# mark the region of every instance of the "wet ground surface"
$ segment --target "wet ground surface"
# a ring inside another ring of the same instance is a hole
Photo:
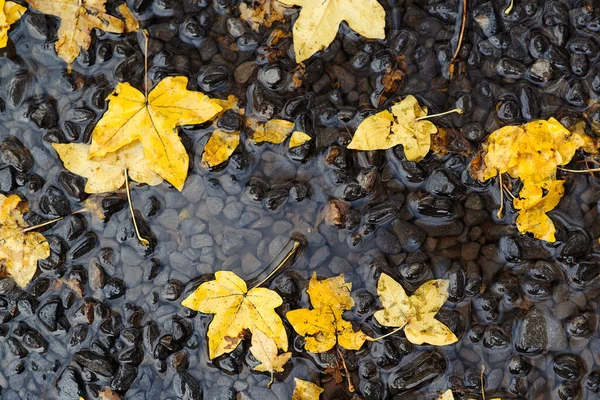
[[[469,161],[487,135],[500,126],[553,116],[567,125],[585,118],[591,131],[600,123],[600,108],[594,105],[600,91],[600,4],[593,1],[516,1],[513,11],[505,16],[506,1],[469,1],[467,32],[453,80],[446,73],[458,36],[458,1],[381,1],[387,12],[386,41],[365,41],[345,27],[328,49],[307,61],[300,75],[291,50],[291,20],[254,32],[239,17],[237,0],[138,0],[128,3],[149,33],[150,79],[155,82],[168,75],[188,75],[191,87],[222,99],[234,93],[245,104],[246,115],[266,120],[277,117],[294,121],[315,140],[291,151],[284,146],[244,144],[223,168],[208,171],[200,166],[201,151],[213,126],[186,127],[179,131],[193,162],[183,192],[163,184],[154,188],[133,184],[132,194],[145,237],[153,237],[146,248],[135,239],[124,191],[108,196],[102,204],[110,219],[106,224],[86,214],[73,215],[43,232],[51,243],[52,257],[40,263],[39,274],[24,291],[10,279],[0,279],[0,383],[2,399],[95,398],[107,386],[129,399],[290,399],[295,376],[325,386],[324,399],[351,399],[344,382],[338,383],[324,371],[334,356],[307,354],[292,329],[287,326],[294,357],[269,390],[269,376],[250,371],[253,361],[245,343],[229,355],[208,361],[205,334],[211,318],[181,307],[180,301],[218,269],[232,270],[247,280],[257,276],[283,248],[293,231],[306,235],[309,246],[301,257],[270,284],[286,301],[280,312],[310,304],[302,289],[313,270],[325,278],[342,273],[352,282],[356,308],[346,316],[367,333],[386,333],[371,317],[376,308],[376,280],[381,271],[393,275],[410,291],[431,278],[451,279],[451,299],[437,316],[461,339],[457,344],[441,348],[411,345],[401,333],[345,355],[359,398],[431,398],[450,387],[457,398],[482,398],[481,370],[486,398],[521,399],[597,399],[600,386],[600,344],[598,327],[599,259],[598,182],[591,174],[566,175],[566,194],[551,216],[557,228],[557,243],[550,244],[517,234],[510,204],[501,220],[495,218],[500,199],[497,184],[475,182],[468,172]],[[143,36],[119,36],[97,32],[91,48],[77,59],[70,75],[54,50],[58,20],[30,11],[11,30],[9,46],[0,54],[1,142],[0,192],[21,194],[33,208],[28,220],[32,225],[80,209],[84,181],[65,171],[50,143],[89,141],[91,130],[106,108],[104,99],[119,81],[143,87]],[[408,94],[413,94],[434,113],[461,106],[465,113],[435,120],[448,131],[447,155],[431,154],[420,163],[407,162],[401,149],[363,153],[345,150],[351,134],[365,117]],[[350,204],[340,228],[323,222],[323,211],[333,198]],[[217,122],[222,129],[237,130],[240,118],[230,111]],[[397,70],[403,79],[385,86]]]

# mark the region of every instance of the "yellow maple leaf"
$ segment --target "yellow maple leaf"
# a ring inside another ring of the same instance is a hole
[[[0,0],[0,48],[6,47],[8,40],[8,31],[10,28],[10,26],[20,19],[26,10],[26,8],[17,3],[10,1]]]
[[[390,327],[403,328],[407,339],[414,344],[428,343],[433,345],[440,346],[456,343],[458,339],[450,329],[442,323],[434,318],[435,315],[446,301],[448,297],[449,280],[431,280],[426,282],[418,288],[412,296],[408,296],[402,286],[388,275],[383,273],[379,279],[377,291],[383,309],[378,311],[374,314],[375,318],[381,325]]]
[[[551,220],[547,217],[546,212],[551,211],[558,203],[564,191],[561,183],[557,183],[556,176],[558,167],[569,163],[577,150],[581,148],[591,150],[591,143],[583,137],[584,133],[577,130],[571,132],[553,117],[548,120],[536,120],[521,126],[505,126],[493,132],[485,142],[480,165],[472,164],[472,173],[478,180],[483,181],[506,173],[512,177],[521,179],[524,187],[519,194],[520,199],[513,202],[519,212],[517,227],[521,233],[531,232],[536,238],[554,242],[555,229]],[[543,189],[549,191],[550,196],[541,197]]]
[[[251,28],[257,32],[261,26],[269,27],[278,21],[283,22],[285,21],[285,14],[286,8],[280,4],[277,0],[257,0],[253,2],[253,6],[250,6],[245,3],[241,3],[239,6],[240,14],[240,18],[250,24]]]
[[[289,146],[290,150],[292,148],[298,147],[311,140],[312,140],[312,137],[305,133],[300,131],[294,131],[290,137]]]
[[[278,355],[277,345],[275,341],[259,329],[255,329],[252,334],[252,339],[250,351],[261,364],[258,365],[253,369],[260,372],[269,372],[271,375],[271,379],[267,387],[270,387],[273,381],[273,376],[274,372],[284,372],[283,366],[288,362],[292,355],[292,353],[288,352]]]
[[[150,93],[146,102],[145,95],[127,83],[119,83],[116,88],[108,97],[109,104],[106,112],[93,130],[90,157],[102,157],[136,141],[140,141],[144,150],[144,155],[150,169],[181,191],[187,176],[189,157],[177,133],[176,126],[200,124],[211,119],[222,110],[221,106],[202,93],[186,89],[188,78],[181,76],[164,78]]]
[[[145,159],[142,145],[137,142],[121,148],[113,153],[109,153],[101,159],[89,159],[89,145],[79,143],[67,144],[56,144],[52,145],[59,155],[66,169],[87,179],[85,193],[103,193],[117,190],[123,186],[125,182],[124,169],[132,180],[154,186],[163,182],[161,177],[149,169]]]
[[[514,208],[520,211],[516,219],[516,225],[520,232],[531,232],[536,238],[551,242],[555,242],[555,228],[553,222],[546,214],[557,206],[564,193],[564,181],[556,180],[551,182],[546,194],[542,195],[542,189],[538,187],[524,186],[519,193],[519,197],[513,200]]]
[[[124,33],[139,26],[131,21],[132,13],[121,6],[119,9],[127,23],[124,23],[121,19],[107,13],[105,5],[106,0],[26,0],[28,4],[40,12],[46,14],[53,15],[61,19],[58,35],[58,40],[55,45],[57,54],[66,61],[69,65],[75,60],[82,50],[88,50],[91,44],[91,34],[94,28],[113,33]]]
[[[287,335],[281,319],[274,309],[282,305],[283,301],[277,293],[269,289],[259,287],[248,290],[246,282],[230,271],[217,271],[215,275],[215,280],[203,283],[188,297],[182,302],[183,306],[208,314],[214,314],[207,333],[209,345],[209,358],[211,359],[234,350],[242,340],[245,330],[249,330],[254,334],[257,329],[261,331],[274,340],[278,348],[287,351],[288,344]]]
[[[309,352],[318,353],[328,351],[338,343],[341,347],[351,350],[357,350],[361,348],[367,337],[362,331],[355,332],[350,322],[343,319],[343,312],[354,307],[354,301],[350,295],[351,283],[346,283],[343,275],[318,281],[316,273],[314,273],[307,289],[313,309],[300,309],[287,312],[286,317],[297,333],[305,337],[306,342],[305,347]]]
[[[385,10],[377,0],[278,0],[288,6],[298,6],[302,7],[299,15],[293,26],[293,37],[296,60],[299,63],[311,57],[314,53],[327,47],[335,38],[338,32],[340,24],[344,21],[355,31],[366,38],[385,39]]]
[[[392,106],[392,112],[385,110],[369,117],[362,122],[358,127],[351,142],[348,146],[349,149],[364,150],[384,150],[402,144],[408,161],[419,161],[429,152],[431,145],[431,135],[437,132],[436,126],[432,122],[418,118],[427,117],[427,107],[421,107],[414,96],[408,94],[406,98]]]
[[[204,148],[201,161],[201,165],[204,167],[214,167],[228,160],[237,148],[240,142],[240,131],[231,132],[227,132],[219,129],[215,129]]]
[[[4,266],[7,272],[15,281],[19,286],[24,287],[31,281],[37,269],[37,261],[46,258],[50,256],[50,250],[49,245],[45,238],[41,233],[35,232],[23,232],[29,226],[23,218],[23,214],[28,208],[26,203],[18,195],[5,196],[0,193],[0,264]]]
[[[278,119],[270,120],[263,124],[258,124],[254,129],[254,133],[251,140],[256,143],[268,142],[275,144],[280,144],[284,142],[292,131],[295,124],[290,121]]]
[[[319,400],[320,394],[325,390],[319,386],[315,384],[298,378],[294,378],[295,383],[295,387],[294,391],[292,395],[292,400]]]

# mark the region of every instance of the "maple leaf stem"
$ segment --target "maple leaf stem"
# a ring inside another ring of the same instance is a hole
[[[503,192],[504,194],[503,188],[502,175],[500,172],[498,175],[499,177],[500,183],[500,207],[497,213],[497,216],[499,219],[502,218],[503,208],[504,201],[504,197]]]
[[[402,327],[398,327],[392,331],[388,333],[378,337],[375,337],[375,338],[367,336],[367,341],[375,342],[381,340],[390,336],[398,332],[404,328],[404,326],[400,326]]]
[[[142,33],[145,39],[144,52],[144,74],[145,72],[144,79],[145,101],[146,105],[148,105],[148,51],[149,39],[147,31],[144,29]]]
[[[351,376],[347,368],[344,357],[339,348],[339,345],[336,344],[336,350],[338,355],[340,359],[345,372],[348,383],[348,389],[352,394],[355,390],[351,380]]]
[[[142,237],[139,231],[137,223],[131,198],[129,182],[128,173],[126,168],[122,171],[124,172],[126,189],[127,197],[130,211],[136,235],[141,244],[145,246],[149,244],[148,240]]]
[[[600,172],[600,168],[591,168],[583,170],[579,170],[567,169],[559,167],[557,167],[559,170],[567,172],[580,173],[599,172]]]
[[[274,381],[274,372],[272,371],[270,371],[270,380],[267,385],[267,388],[271,388],[272,385]]]
[[[455,108],[455,109],[440,113],[436,114],[428,115],[421,117],[415,119],[416,121],[423,120],[427,119],[441,116],[453,113],[463,114],[463,109],[459,108]]]
[[[485,397],[484,378],[485,364],[483,364],[482,367],[480,375],[481,389],[482,393],[482,400],[483,400],[487,399]]]
[[[514,0],[510,0],[509,6],[504,10],[504,14],[507,15],[509,15],[513,8],[514,4]]]
[[[282,259],[278,264],[274,270],[270,273],[262,280],[256,284],[253,285],[250,289],[256,288],[256,287],[260,286],[269,280],[295,256],[297,252],[302,246],[302,242],[299,238],[293,237],[289,240],[292,242],[292,246],[287,252]],[[287,246],[285,246],[281,253],[274,259],[277,260],[285,250]]]

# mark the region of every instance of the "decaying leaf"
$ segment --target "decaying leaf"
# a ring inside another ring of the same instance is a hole
[[[240,18],[248,23],[254,31],[259,31],[260,26],[271,27],[274,23],[279,21],[284,22],[285,20],[285,11],[288,10],[276,0],[253,0],[253,6],[250,6],[245,3],[241,3],[239,6],[240,14]]]
[[[293,37],[296,60],[299,63],[309,58],[316,52],[325,48],[334,40],[338,32],[340,24],[344,21],[355,31],[366,38],[385,39],[385,10],[377,0],[278,0],[288,6],[298,6],[302,8],[293,28]]]
[[[254,369],[261,372],[269,372],[271,375],[271,379],[267,387],[270,387],[273,381],[273,376],[274,372],[283,372],[283,366],[288,362],[292,355],[292,353],[288,352],[278,355],[277,343],[259,329],[255,329],[252,334],[252,339],[250,351],[261,364],[257,365]]]
[[[211,119],[222,110],[221,106],[202,93],[186,89],[188,78],[180,76],[165,78],[149,93],[147,102],[144,94],[127,83],[119,83],[116,88],[108,97],[108,109],[93,131],[90,152],[91,158],[102,158],[136,141],[141,142],[148,167],[157,174],[181,191],[185,182],[189,165],[189,158],[176,130],[177,126],[201,124]]]
[[[451,389],[449,389],[437,398],[439,399],[437,400],[454,400],[454,398],[453,393]]]
[[[311,278],[307,290],[313,309],[300,309],[287,312],[286,317],[297,333],[305,337],[306,342],[305,349],[310,352],[317,353],[328,351],[337,344],[348,350],[357,350],[361,348],[367,337],[362,331],[355,332],[350,322],[343,319],[343,313],[354,306],[354,301],[350,295],[352,283],[346,283],[343,275],[319,281],[315,272]]]
[[[18,195],[5,196],[0,193],[0,263],[19,286],[24,287],[31,281],[37,269],[37,261],[46,258],[50,256],[50,250],[49,245],[44,236],[38,232],[22,232],[29,226],[23,218],[23,214],[28,210],[27,204]]]
[[[287,351],[288,344],[287,335],[281,319],[274,309],[280,306],[283,302],[281,298],[276,292],[269,289],[259,287],[248,290],[246,282],[230,271],[220,271],[215,273],[215,280],[203,283],[188,297],[182,302],[183,306],[208,314],[214,314],[207,333],[209,345],[209,358],[213,359],[218,356],[233,351],[242,340],[245,330],[249,330],[254,334],[256,330],[260,330],[270,338],[274,340],[279,349]]]
[[[384,326],[399,328],[404,327],[404,332],[407,339],[414,344],[427,343],[438,346],[449,345],[459,340],[450,329],[442,323],[434,318],[436,314],[448,298],[449,280],[431,280],[426,282],[418,288],[412,296],[408,296],[402,286],[388,275],[383,273],[379,279],[377,291],[383,309],[378,311],[374,315],[377,321]]]
[[[134,18],[128,8],[125,12],[126,6],[118,8],[123,15],[125,22],[121,19],[107,13],[105,5],[106,0],[26,0],[28,4],[40,12],[46,14],[53,15],[61,19],[58,35],[58,40],[55,45],[57,54],[69,64],[75,60],[82,50],[88,50],[92,40],[91,36],[93,29],[98,29],[112,33],[125,33],[140,27],[132,21]]]
[[[402,144],[408,161],[420,161],[429,152],[431,145],[431,135],[437,133],[437,128],[432,122],[425,120],[419,120],[419,118],[427,116],[427,107],[421,107],[415,97],[411,95],[392,106],[392,112],[385,110],[367,118],[359,125],[348,148],[359,150],[384,150]]]
[[[545,213],[553,209],[558,203],[563,193],[562,184],[556,184],[557,167],[570,162],[577,149],[590,145],[581,135],[586,135],[577,131],[571,132],[553,118],[548,119],[533,121],[522,126],[505,126],[493,132],[485,142],[481,164],[472,166],[472,174],[481,182],[505,173],[514,178],[520,178],[523,184],[519,197],[514,204],[519,211],[517,226],[522,233],[531,232],[537,238],[551,242],[555,242],[555,227]],[[544,190],[549,192],[547,196],[541,196]]]
[[[136,182],[145,183],[151,186],[155,186],[163,182],[161,177],[149,169],[144,156],[144,149],[138,141],[106,155],[99,160],[89,160],[89,145],[79,143],[65,144],[52,144],[63,162],[66,169],[87,179],[85,192],[89,194],[110,192],[121,188],[125,182],[124,170],[126,169],[130,178]]]
[[[312,140],[311,136],[303,132],[299,131],[294,131],[290,137],[289,146],[290,149],[293,148],[300,146],[309,141]]]
[[[201,163],[202,167],[214,167],[228,160],[237,148],[240,142],[240,132],[227,132],[219,129],[215,129],[205,146],[203,151]]]
[[[0,0],[0,48],[6,47],[8,40],[8,32],[12,24],[19,20],[26,10],[26,8],[19,4],[11,1]]]
[[[292,400],[319,400],[320,394],[325,390],[317,385],[313,383],[303,380],[294,377],[295,384],[295,388],[292,396]]]
[[[268,142],[275,144],[280,144],[284,142],[292,131],[294,127],[294,122],[278,119],[270,120],[263,124],[258,124],[254,130],[254,133],[251,140],[256,143]]]

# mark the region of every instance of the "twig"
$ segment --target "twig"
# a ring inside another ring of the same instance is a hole
[[[288,252],[283,259],[272,272],[271,272],[262,280],[256,284],[253,285],[250,289],[260,286],[272,278],[280,269],[284,267],[287,262],[294,257],[296,253],[300,248],[302,244],[298,239],[292,238],[293,244],[292,248]]]
[[[504,14],[507,15],[509,15],[513,8],[514,4],[514,0],[510,0],[509,6],[504,10]]]
[[[467,0],[463,0],[462,3],[462,10],[461,27],[459,37],[455,51],[451,60],[449,64],[449,72],[451,72],[450,70],[450,66],[454,64],[457,60],[462,44],[463,39],[465,30],[466,28],[467,6]]]
[[[135,216],[131,198],[130,191],[129,181],[127,169],[123,170],[125,177],[126,190],[131,216],[132,214],[132,219],[136,235],[138,239],[142,245],[147,246],[150,242],[146,239],[142,237],[139,231]]]

